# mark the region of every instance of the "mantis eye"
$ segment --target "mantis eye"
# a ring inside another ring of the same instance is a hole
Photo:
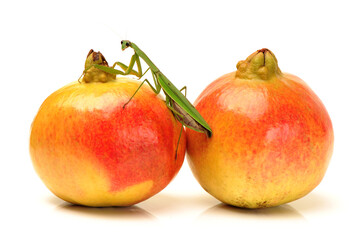
[[[121,44],[123,44],[123,41],[121,41]]]

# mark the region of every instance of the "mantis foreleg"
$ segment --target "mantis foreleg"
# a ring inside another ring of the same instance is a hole
[[[94,64],[90,66],[84,70],[82,75],[86,72],[92,67],[94,67],[108,73],[116,75],[127,75],[131,74],[135,75],[139,77],[143,76],[140,61],[139,57],[136,53],[132,56],[129,66],[126,66],[125,64],[118,62],[117,62],[111,67],[95,64]],[[120,66],[124,71],[125,72],[115,69],[115,67],[116,65]],[[135,63],[137,64],[138,72],[134,70],[133,69]]]
[[[140,63],[139,57],[135,52],[131,58],[128,68],[126,69],[125,70],[124,74],[126,75],[130,74],[133,68],[135,63],[137,64],[138,72],[140,77],[142,75],[142,71]],[[124,65],[125,67],[127,66],[125,65]]]
[[[129,66],[126,65],[120,62],[115,62],[112,67],[113,68],[117,65],[123,69],[125,71],[124,74],[125,75],[131,74],[136,76],[140,78],[143,76],[142,69],[139,56],[135,53],[132,57],[130,61]],[[138,71],[133,70],[134,66],[135,63],[137,66]]]
[[[121,67],[125,72],[128,68],[128,66],[120,62],[115,62],[112,67],[113,68],[115,68],[115,66],[118,66]],[[133,69],[132,69],[130,73],[132,75],[136,75],[134,76],[140,77],[140,76],[139,72],[138,72]],[[123,73],[124,75],[126,74],[124,73]]]

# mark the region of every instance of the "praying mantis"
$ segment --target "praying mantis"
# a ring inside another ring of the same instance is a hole
[[[133,49],[134,53],[131,58],[130,62],[128,66],[120,62],[117,62],[111,67],[95,64],[92,66],[108,73],[114,74],[127,75],[131,74],[141,78],[150,69],[154,82],[154,88],[152,85],[147,79],[143,80],[137,89],[127,102],[123,105],[123,109],[129,103],[144,83],[146,82],[155,93],[158,94],[163,90],[166,98],[165,102],[167,106],[179,122],[182,123],[182,127],[178,141],[176,151],[176,157],[179,143],[184,126],[199,132],[204,133],[210,138],[212,135],[212,131],[210,127],[201,115],[189,101],[186,97],[186,86],[178,90],[174,85],[157,67],[141,49],[134,43],[127,40],[121,41],[121,46],[123,51],[129,47]],[[143,74],[140,59],[141,58],[149,67]],[[115,69],[115,65],[121,67],[125,72]],[[185,96],[180,92],[185,89]],[[134,70],[134,65],[137,65],[137,71]]]

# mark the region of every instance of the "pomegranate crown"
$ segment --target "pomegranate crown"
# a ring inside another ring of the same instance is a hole
[[[274,54],[270,50],[266,48],[261,48],[263,49],[258,50],[252,54],[245,60],[239,61],[237,64],[237,71],[236,76],[239,78],[250,79],[259,78],[257,79],[267,80],[272,78],[282,73],[281,72],[278,66],[278,62]]]
[[[108,73],[97,68],[93,66],[95,65],[99,65],[108,67],[108,64],[105,58],[102,54],[101,52],[96,52],[92,49],[91,49],[88,54],[85,63],[84,78],[83,76],[82,82],[87,82],[85,83],[94,82],[107,82],[113,80],[115,80],[116,76],[116,75]]]

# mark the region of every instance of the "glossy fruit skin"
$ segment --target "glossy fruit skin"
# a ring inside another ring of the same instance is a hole
[[[334,138],[331,120],[323,104],[313,91],[299,78],[293,75],[280,72],[265,80],[252,77],[245,79],[237,71],[225,75],[210,84],[200,95],[194,105],[211,127],[214,135],[209,140],[205,135],[187,129],[187,157],[191,170],[198,181],[206,191],[224,203],[245,208],[261,208],[275,206],[295,200],[305,195],[314,189],[321,181],[326,171],[332,154]]]
[[[186,141],[184,133],[181,138],[176,160],[175,153],[177,142],[182,125],[174,118],[162,99],[158,96],[147,86],[143,85],[139,91],[128,105],[123,110],[123,105],[127,102],[141,82],[119,77],[116,81],[83,83],[72,83],[58,90],[49,96],[43,103],[32,124],[30,140],[30,153],[35,170],[48,188],[57,196],[68,202],[81,205],[101,207],[110,206],[129,206],[140,202],[152,196],[165,188],[178,172],[184,160]]]

